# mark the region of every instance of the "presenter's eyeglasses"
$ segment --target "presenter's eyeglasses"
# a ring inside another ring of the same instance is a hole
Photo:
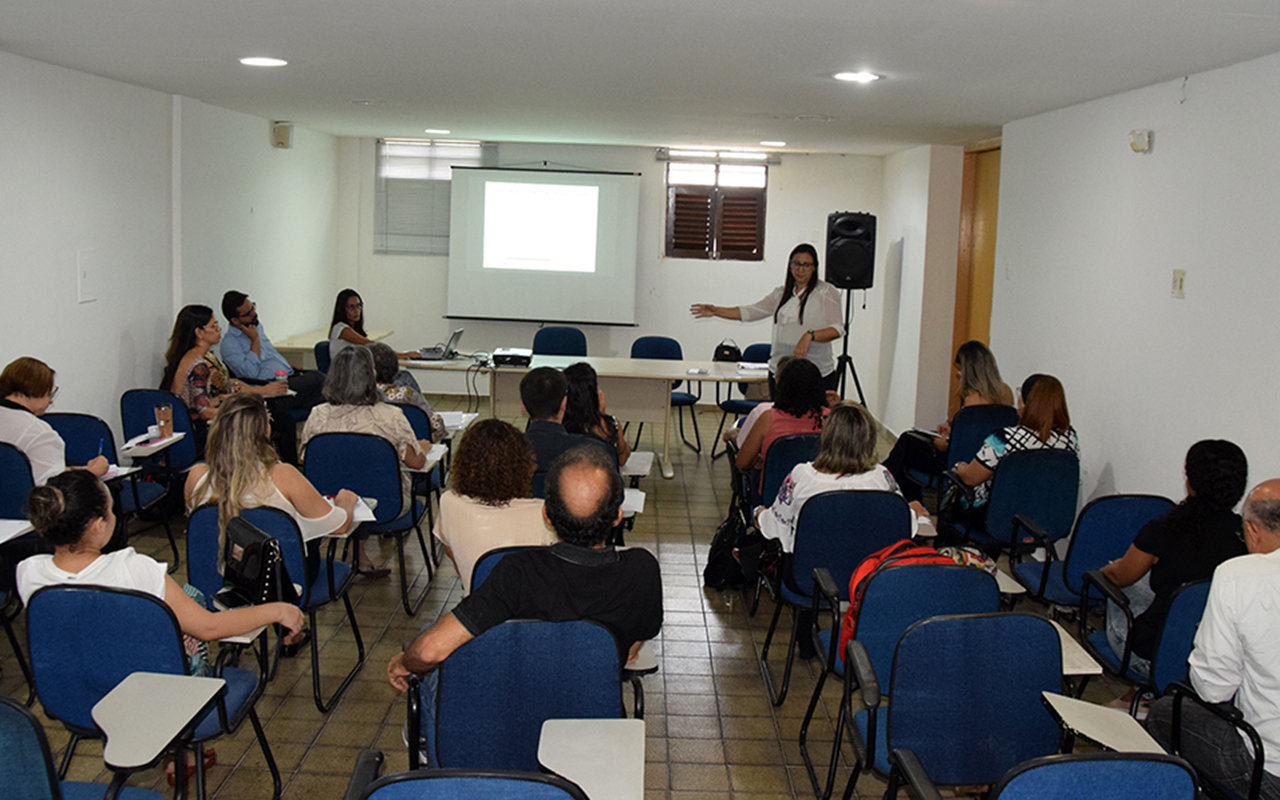
[[[805,268],[816,268],[816,262],[810,261],[805,261],[793,259],[789,263],[790,266]]]

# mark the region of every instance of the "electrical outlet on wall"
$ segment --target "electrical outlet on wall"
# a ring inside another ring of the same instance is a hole
[[[1178,299],[1185,299],[1185,285],[1186,271],[1181,269],[1173,269],[1172,286],[1171,293],[1173,298]]]

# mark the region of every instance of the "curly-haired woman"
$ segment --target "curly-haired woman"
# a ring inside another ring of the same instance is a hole
[[[1216,567],[1229,558],[1245,554],[1241,517],[1232,510],[1244,494],[1247,480],[1247,458],[1240,448],[1228,440],[1203,440],[1194,444],[1186,455],[1184,469],[1188,497],[1157,520],[1147,523],[1138,533],[1125,555],[1102,568],[1103,575],[1126,591],[1135,620],[1130,639],[1132,647],[1130,667],[1146,675],[1176,588],[1186,582],[1211,578]],[[1108,605],[1108,639],[1118,658],[1123,652],[1126,636],[1124,612]]]
[[[483,554],[496,548],[521,545],[549,545],[557,540],[543,513],[543,500],[532,498],[531,485],[536,466],[534,453],[524,434],[508,423],[495,419],[475,422],[465,433],[458,444],[450,474],[450,488],[442,494],[434,535],[442,542],[462,581],[464,593],[469,594],[472,569]]]

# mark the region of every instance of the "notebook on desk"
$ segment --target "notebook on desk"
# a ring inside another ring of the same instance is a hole
[[[441,347],[425,348],[420,351],[420,359],[429,361],[448,360],[453,358],[456,354],[456,348],[464,329],[460,328],[454,331],[446,344]]]

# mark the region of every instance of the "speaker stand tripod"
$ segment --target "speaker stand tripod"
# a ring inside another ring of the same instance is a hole
[[[846,378],[846,369],[852,377],[861,404],[866,407],[865,399],[856,370],[853,358],[849,354],[849,340],[851,333],[851,322],[853,317],[852,294],[852,289],[845,289],[845,314],[844,325],[845,333],[843,337],[842,354],[838,357],[836,370],[840,373],[840,395],[845,396]]]

